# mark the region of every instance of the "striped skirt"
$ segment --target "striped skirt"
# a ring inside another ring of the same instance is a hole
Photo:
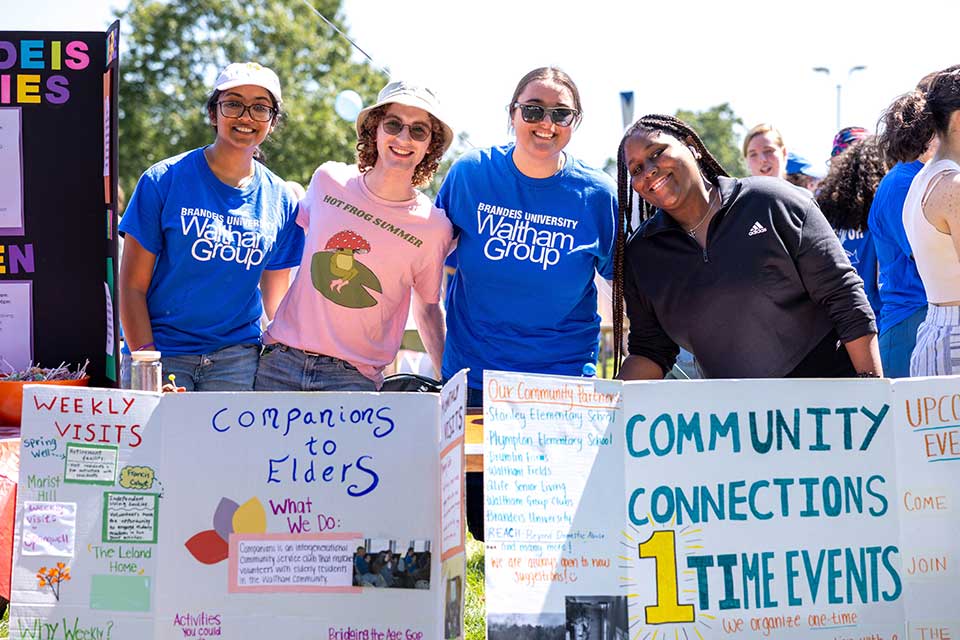
[[[919,325],[916,345],[912,353],[910,365],[910,377],[925,376],[936,376],[960,374],[960,306],[938,306],[929,304],[926,319]]]

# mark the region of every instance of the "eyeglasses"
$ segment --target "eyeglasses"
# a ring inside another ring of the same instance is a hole
[[[274,116],[276,110],[269,106],[262,104],[245,105],[238,101],[221,101],[217,103],[223,117],[238,119],[242,117],[245,112],[249,112],[250,118],[255,121],[260,122],[269,122]]]
[[[387,134],[396,136],[400,134],[403,128],[407,128],[410,136],[414,141],[422,142],[428,139],[432,132],[430,127],[422,123],[404,124],[401,120],[394,118],[386,118],[381,121],[381,125],[383,129]]]
[[[527,104],[516,102],[513,105],[514,108],[519,108],[524,122],[533,124],[541,122],[544,118],[549,116],[550,120],[555,124],[562,127],[567,127],[572,125],[574,121],[580,114],[578,110],[566,107],[546,107],[536,104]]]

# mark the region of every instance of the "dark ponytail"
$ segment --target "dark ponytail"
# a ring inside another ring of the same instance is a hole
[[[888,164],[894,164],[900,162],[911,162],[922,156],[935,132],[933,121],[926,109],[926,100],[922,91],[914,90],[895,99],[882,115],[878,125],[881,132],[878,137],[878,145]]]
[[[923,155],[934,135],[946,136],[951,114],[960,108],[960,65],[955,65],[941,71],[928,74],[918,84],[915,90],[896,98],[882,115],[878,124],[880,148],[889,164],[900,162],[911,162]]]
[[[718,177],[729,175],[715,158],[706,148],[698,134],[688,124],[673,116],[652,114],[644,116],[635,122],[623,135],[617,152],[617,170],[618,204],[619,212],[615,252],[613,291],[614,355],[614,375],[618,375],[623,353],[624,285],[624,261],[626,238],[632,230],[633,191],[630,184],[630,178],[624,153],[624,145],[629,138],[641,131],[659,131],[673,136],[685,145],[692,143],[699,155],[698,164],[702,176],[714,186],[719,186]],[[641,199],[640,222],[650,219],[656,209]]]

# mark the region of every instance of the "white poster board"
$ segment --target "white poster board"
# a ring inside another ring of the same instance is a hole
[[[425,393],[203,393],[157,395],[105,390],[27,386],[22,438],[43,441],[50,455],[22,458],[21,473],[57,490],[39,496],[26,489],[19,495],[11,638],[242,638],[412,640],[460,637],[462,594],[453,599],[457,618],[445,621],[450,606],[446,576],[464,575],[462,542],[442,561],[441,456],[462,458],[462,443],[441,440],[441,397]],[[444,409],[455,413],[464,393],[447,386]]]
[[[907,612],[908,640],[926,638],[943,640],[960,637],[960,611],[956,605],[960,600],[960,513],[960,381],[956,377],[920,378],[894,384],[892,410],[896,418],[896,449],[899,493],[896,498],[900,519],[901,574],[904,584],[904,601]]]
[[[28,444],[21,459],[13,558],[11,638],[150,638],[152,633],[151,603],[158,579],[157,529],[159,496],[163,491],[163,474],[159,472],[159,427],[154,414],[160,395],[138,392],[49,385],[29,385],[24,388],[21,441]],[[39,532],[30,525],[39,515],[45,523]],[[54,543],[39,544],[37,538],[52,538]]]
[[[486,373],[484,407],[484,472],[487,622],[489,638],[514,638],[528,626],[544,628],[553,637],[564,638],[566,600],[573,594],[621,596],[616,572],[611,570],[610,536],[622,527],[622,515],[617,498],[623,484],[623,463],[619,447],[612,446],[611,438],[621,402],[620,384],[596,380]],[[597,495],[588,495],[592,487]]]
[[[514,638],[526,624],[551,638],[685,637],[690,638],[873,638],[887,640],[958,637],[960,627],[956,606],[957,515],[955,498],[960,472],[960,398],[957,379],[849,380],[670,381],[626,384],[488,372],[485,382],[485,421],[488,638]],[[612,411],[595,406],[607,401]]]

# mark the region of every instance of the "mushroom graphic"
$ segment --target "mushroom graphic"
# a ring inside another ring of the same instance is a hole
[[[337,233],[329,239],[325,246],[325,250],[332,250],[330,265],[330,271],[337,278],[330,282],[330,288],[338,292],[356,276],[359,272],[354,264],[354,253],[364,254],[370,252],[370,244],[358,234],[348,230],[345,230]]]

